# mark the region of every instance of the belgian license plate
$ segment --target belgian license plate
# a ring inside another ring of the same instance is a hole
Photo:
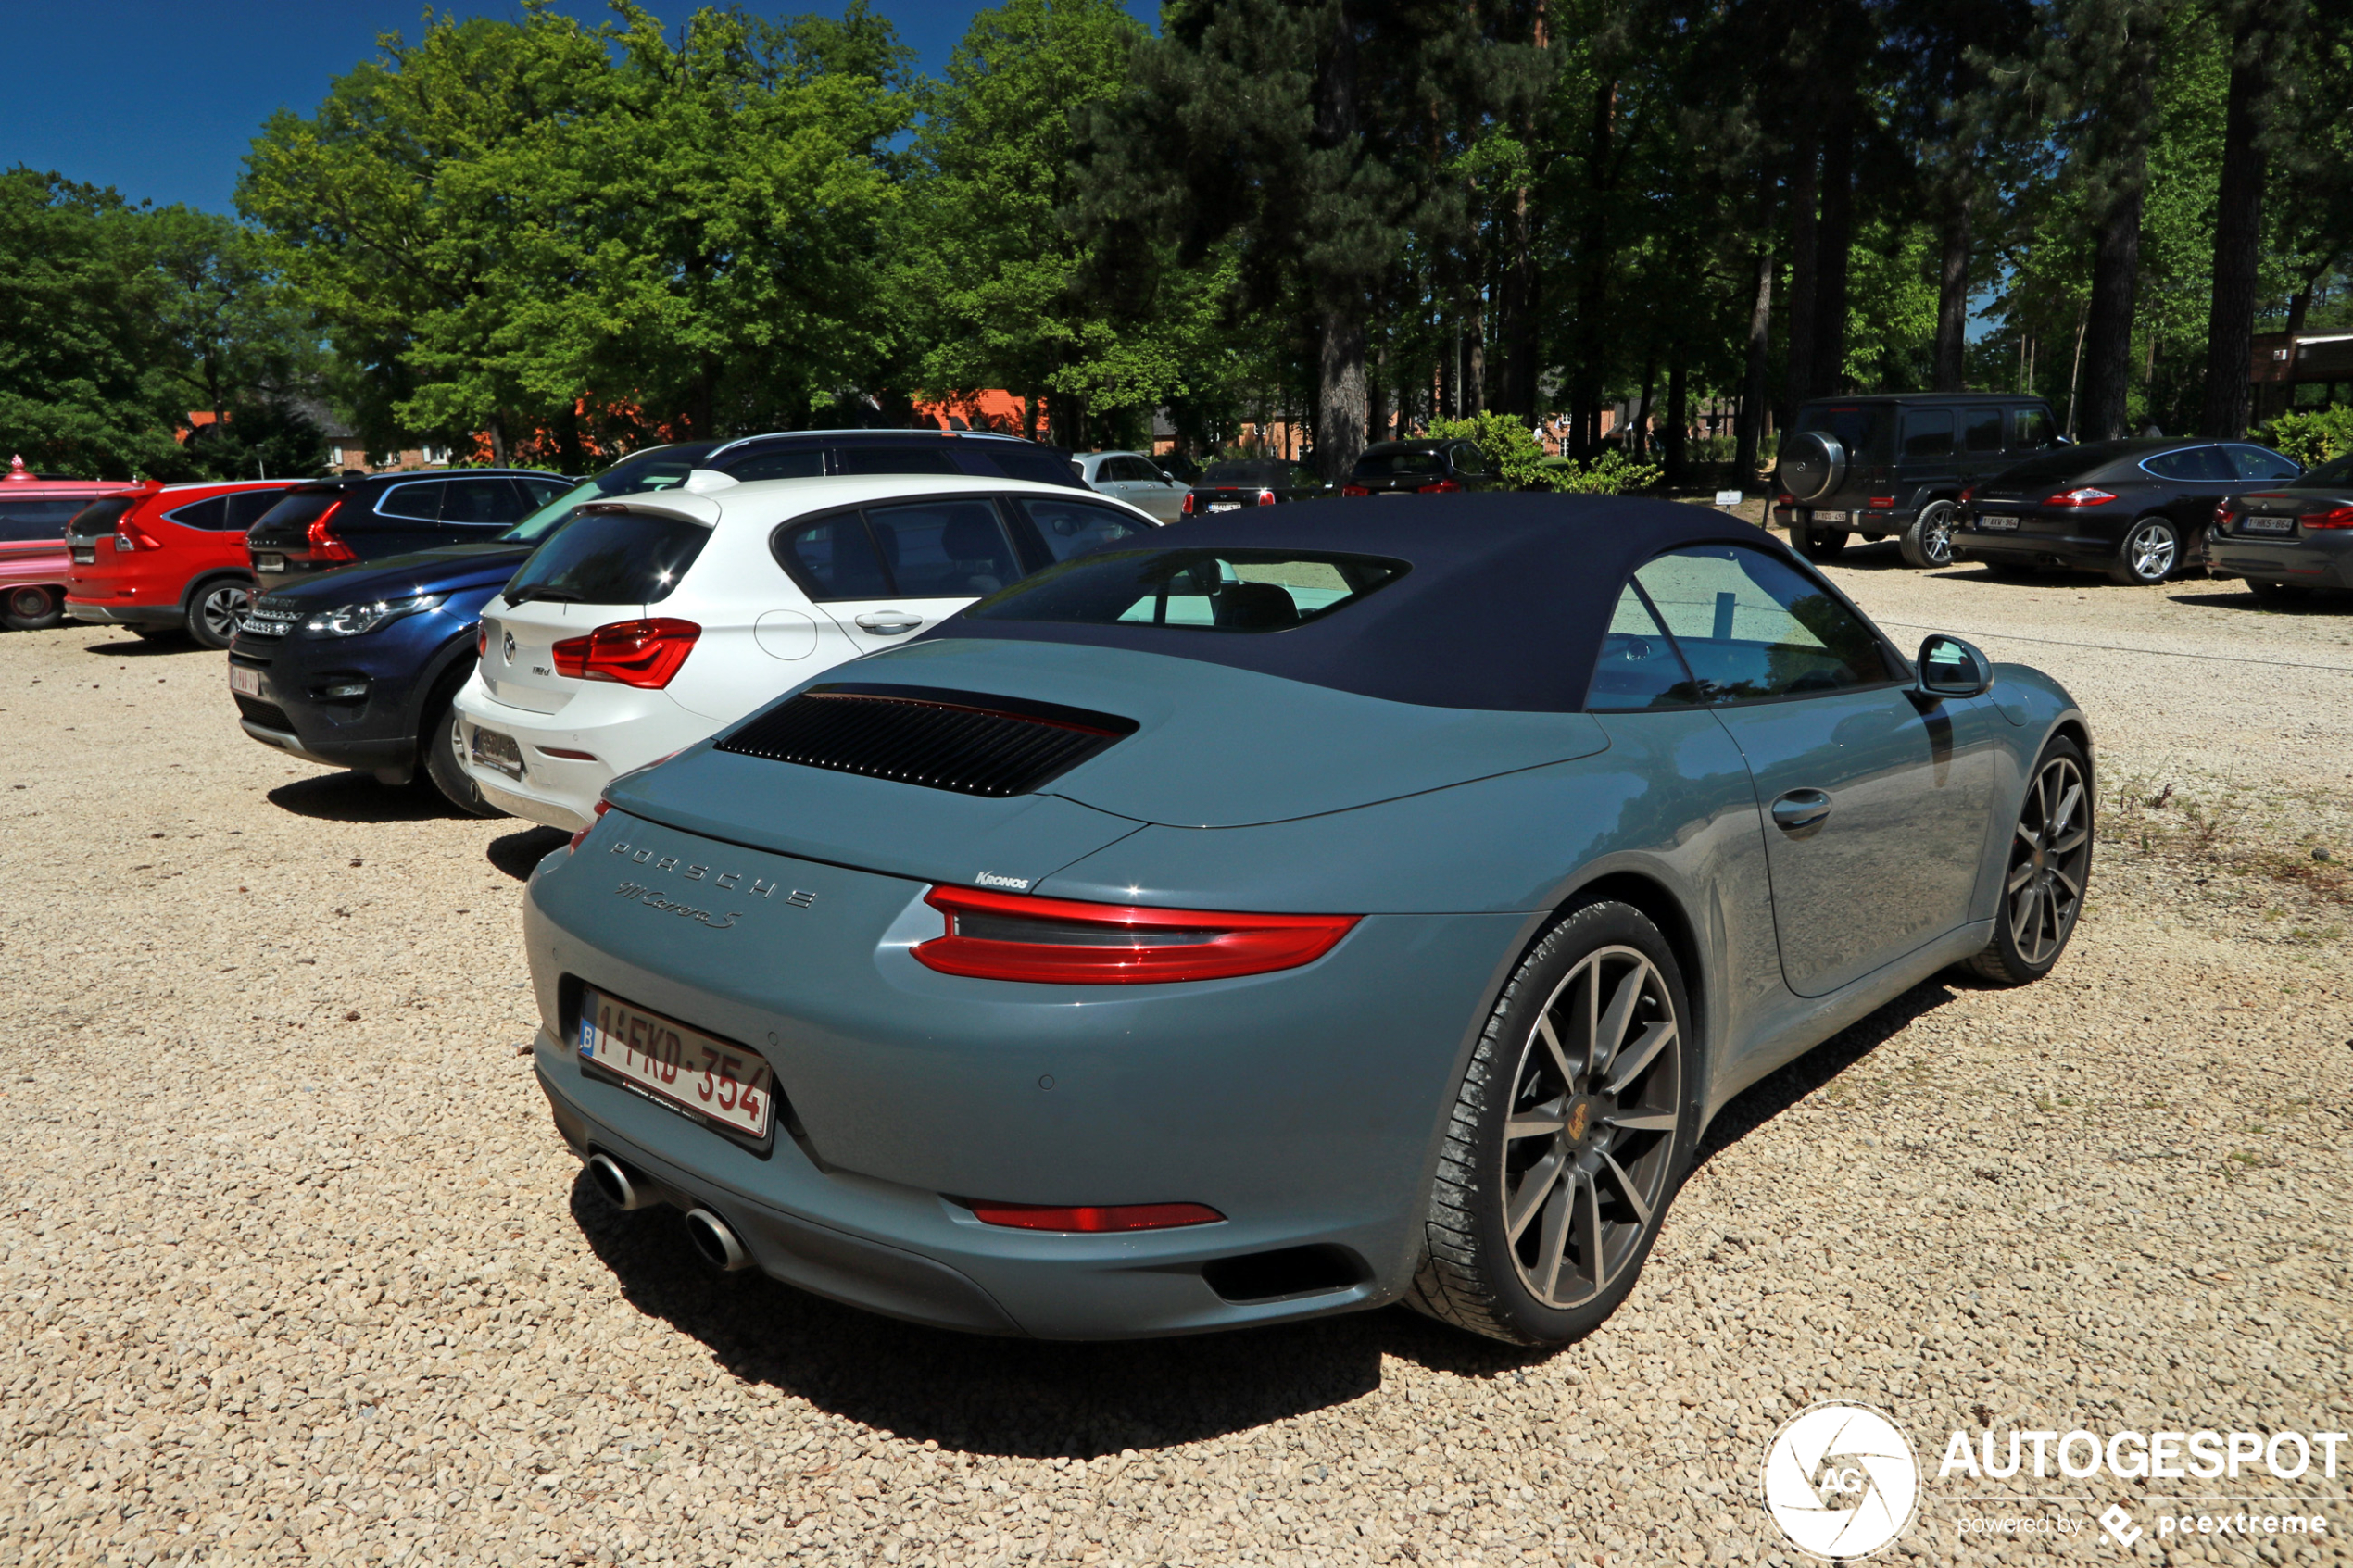
[[[285,568],[286,558],[283,554],[257,553],[253,558],[255,569],[260,571],[281,571]]]
[[[1217,512],[1239,509],[1240,503],[1232,501],[1211,502],[1208,507],[1208,510],[1213,513]]]
[[[474,761],[519,781],[524,777],[524,765],[519,743],[511,735],[477,727],[471,733],[471,754]]]
[[[81,565],[95,565],[95,553],[94,546],[85,547],[77,546],[70,549],[70,557],[73,563]]]
[[[578,1035],[579,1055],[664,1103],[755,1139],[766,1137],[774,1116],[770,1064],[758,1053],[635,1007],[591,988],[584,991]]]
[[[1812,515],[1812,521],[1816,523],[1845,523],[1852,521],[1851,511],[1845,510],[1815,510]]]
[[[2017,531],[2020,520],[2017,516],[2005,514],[1982,514],[1977,517],[1975,526],[1981,530],[1994,532]]]
[[[258,698],[261,695],[261,679],[259,671],[232,663],[230,667],[230,683],[233,692]]]
[[[2286,516],[2246,515],[2241,519],[2240,529],[2246,533],[2284,534],[2293,532],[2294,519]]]

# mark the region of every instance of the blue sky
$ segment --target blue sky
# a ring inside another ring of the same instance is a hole
[[[322,97],[331,79],[373,53],[378,34],[397,30],[413,38],[421,31],[422,0],[234,0],[209,6],[146,0],[17,0],[0,8],[6,21],[6,92],[0,94],[0,168],[19,163],[120,191],[127,198],[229,211],[242,157],[263,119],[282,105],[308,114]],[[980,6],[974,0],[873,0],[917,54],[917,69],[937,74]],[[765,16],[823,10],[838,15],[838,0],[753,1],[746,8]],[[519,5],[461,2],[446,7],[459,14],[520,18]],[[593,22],[610,15],[598,0],[558,0],[558,9]],[[657,0],[647,8],[674,26],[696,7],[686,0]],[[1128,0],[1130,8],[1150,24],[1158,13],[1151,0]]]

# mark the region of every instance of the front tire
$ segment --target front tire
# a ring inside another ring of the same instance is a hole
[[[2183,564],[2183,546],[2179,530],[2170,519],[2154,515],[2136,520],[2127,531],[2109,572],[2114,581],[2126,585],[2154,586],[2166,582]]]
[[[1592,1330],[1624,1301],[1650,1251],[1696,1144],[1698,1058],[1685,985],[1672,951],[1655,924],[1629,905],[1606,900],[1580,907],[1554,927],[1522,961],[1496,1005],[1459,1087],[1428,1202],[1426,1253],[1406,1304],[1459,1328],[1515,1345],[1558,1346]]]
[[[1966,968],[1980,978],[2004,985],[2026,985],[2045,975],[2062,956],[2079,919],[2088,884],[2095,838],[2089,762],[2075,742],[2060,735],[2047,744],[2030,777],[2006,859],[1994,936],[1982,950],[1966,961]]]
[[[0,624],[14,630],[46,630],[61,625],[65,620],[62,593],[55,587],[38,584],[21,584],[9,589],[0,602]]]
[[[189,596],[184,614],[184,628],[188,635],[204,648],[220,650],[227,648],[251,608],[253,594],[250,584],[234,579],[223,579],[203,583]]]
[[[1934,501],[1924,507],[1909,526],[1898,536],[1899,551],[1906,564],[1916,569],[1942,570],[1953,564],[1953,530],[1958,508],[1950,501]]]
[[[427,706],[425,721],[420,736],[420,749],[423,755],[426,773],[434,788],[456,808],[473,816],[496,819],[509,814],[488,801],[459,761],[459,718],[453,707],[459,683],[452,683],[436,691]]]

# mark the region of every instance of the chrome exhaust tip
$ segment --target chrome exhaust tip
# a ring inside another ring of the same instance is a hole
[[[706,1209],[697,1208],[686,1214],[685,1224],[689,1237],[698,1254],[714,1268],[722,1272],[734,1272],[749,1266],[751,1260],[737,1236],[724,1220]]]
[[[615,1209],[625,1211],[651,1207],[660,1200],[623,1166],[601,1151],[589,1156],[586,1167],[592,1185],[602,1198]]]

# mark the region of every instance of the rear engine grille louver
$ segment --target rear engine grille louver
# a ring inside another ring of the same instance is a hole
[[[985,797],[1004,797],[1032,791],[1137,731],[1137,721],[1121,717],[979,693],[833,682],[813,688],[746,724],[716,744],[718,750]]]

